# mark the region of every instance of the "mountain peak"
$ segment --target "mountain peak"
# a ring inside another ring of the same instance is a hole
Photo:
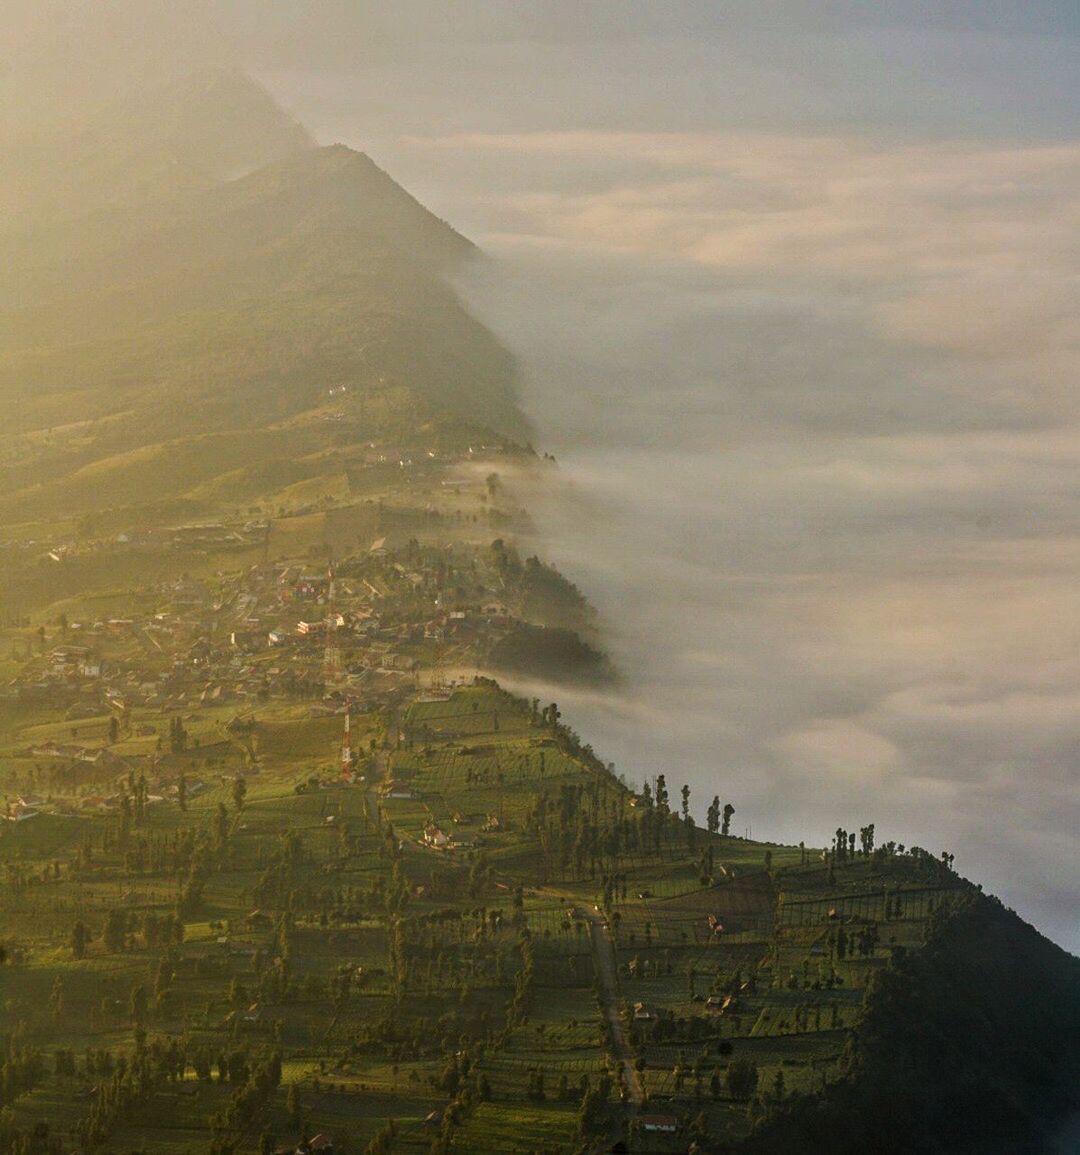
[[[227,194],[250,203],[273,203],[289,218],[316,221],[323,226],[331,224],[366,236],[372,242],[394,250],[423,265],[450,266],[476,252],[474,245],[415,199],[368,155],[339,143],[298,152],[229,184]]]

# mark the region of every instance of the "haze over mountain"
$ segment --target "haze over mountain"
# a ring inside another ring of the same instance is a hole
[[[350,404],[362,404],[372,432],[406,407],[410,418],[477,423],[519,437],[528,431],[512,397],[513,360],[462,305],[447,278],[475,253],[473,245],[433,216],[365,155],[342,146],[318,147],[257,85],[235,72],[213,68],[108,103],[76,125],[4,140],[0,164],[22,178],[6,188],[0,250],[0,385],[6,415],[0,519],[10,522],[76,516],[117,502],[173,500],[235,468],[310,454],[321,444],[299,415],[326,406],[329,389],[348,386]]]
[[[0,194],[0,232],[24,232],[39,223],[46,224],[209,187],[225,179],[315,146],[309,134],[278,107],[259,85],[234,68],[200,68],[148,82],[96,99],[91,95],[73,117],[69,102],[62,109],[38,108],[36,117],[25,103],[25,84],[17,84],[17,73],[4,86],[8,109],[0,136],[6,175]],[[10,108],[18,102],[18,115]]]

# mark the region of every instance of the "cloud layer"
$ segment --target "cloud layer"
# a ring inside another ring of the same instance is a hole
[[[495,152],[522,181],[487,204],[503,266],[469,288],[475,303],[525,358],[528,404],[562,461],[564,486],[540,501],[542,521],[560,561],[602,601],[630,687],[621,702],[574,702],[568,712],[633,779],[662,768],[705,800],[718,790],[758,834],[824,840],[835,826],[875,821],[887,837],[957,853],[958,864],[1075,948],[1079,863],[1075,830],[1080,807],[1080,617],[1074,581],[1080,559],[1080,401],[1071,387],[1077,366],[1076,233],[1080,147],[877,146],[855,139],[572,133],[441,138],[425,147],[484,169]]]

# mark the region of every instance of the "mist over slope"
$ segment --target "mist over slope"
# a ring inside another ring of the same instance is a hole
[[[431,214],[365,155],[342,146],[319,147],[248,78],[216,69],[126,95],[60,131],[0,140],[0,164],[22,178],[6,191],[6,226],[0,233],[0,388],[6,411],[6,440],[0,459],[0,521],[19,522],[79,515],[102,505],[177,497],[240,465],[311,452],[308,439],[280,426],[327,404],[328,391],[346,385],[373,435],[387,433],[389,420],[477,423],[518,438],[528,431],[514,398],[512,358],[462,304],[447,278],[477,253],[473,245]],[[200,452],[185,440],[232,432],[247,437],[222,455]]]

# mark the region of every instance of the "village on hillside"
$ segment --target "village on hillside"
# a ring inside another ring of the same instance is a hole
[[[495,505],[501,494],[497,473],[483,468],[459,469],[427,459],[421,497],[407,487],[407,502],[346,504],[316,512],[300,507],[283,517],[233,528],[220,524],[182,526],[113,543],[116,549],[150,551],[156,538],[199,551],[204,563],[196,574],[174,572],[187,556],[171,561],[169,577],[122,594],[80,599],[83,609],[100,603],[111,612],[91,617],[66,608],[46,620],[8,622],[8,678],[0,688],[0,704],[40,724],[19,726],[18,740],[5,751],[9,789],[3,817],[18,823],[40,814],[117,813],[130,782],[138,782],[148,805],[199,793],[211,779],[259,773],[258,717],[276,705],[304,703],[312,718],[399,707],[420,687],[475,674],[538,606],[545,619],[585,620],[580,594],[533,557],[524,566],[512,547],[491,536],[490,526],[513,520]],[[208,569],[228,558],[224,546],[257,556],[239,569]],[[387,452],[405,477],[414,457],[395,448]],[[484,507],[483,530],[462,511],[469,500]],[[40,564],[64,566],[71,560],[52,549]],[[389,455],[375,452],[374,469],[382,469]],[[291,547],[299,556],[270,559]]]
[[[383,1155],[392,1152],[702,1152],[716,1137],[743,1138],[795,1094],[818,1093],[843,1074],[845,1043],[871,981],[896,951],[920,945],[934,917],[963,897],[948,860],[842,829],[826,850],[753,843],[731,832],[736,805],[719,794],[700,803],[668,773],[632,787],[567,725],[556,702],[510,695],[490,675],[502,666],[511,676],[574,675],[593,629],[591,609],[562,574],[519,549],[529,522],[502,476],[513,463],[462,459],[412,473],[401,454],[382,493],[247,523],[173,527],[162,552],[136,534],[112,547],[155,558],[152,580],[134,582],[137,566],[107,569],[107,585],[9,619],[3,633],[0,753],[3,989],[19,1041],[9,1044],[4,1124],[27,1136],[29,1155],[135,1148],[271,1155]],[[56,573],[77,559],[39,559]]]

